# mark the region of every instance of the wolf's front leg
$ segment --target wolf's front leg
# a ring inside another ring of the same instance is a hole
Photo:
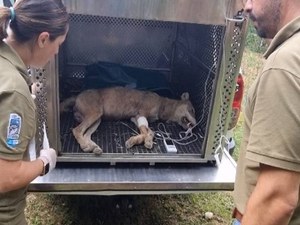
[[[145,138],[146,137],[142,134],[138,134],[138,135],[130,137],[125,143],[126,148],[128,149],[136,145],[142,144],[144,142]]]
[[[149,149],[152,149],[153,145],[154,133],[149,127],[147,130],[147,133],[144,140],[144,146]]]
[[[148,122],[146,118],[142,116],[138,116],[135,118],[130,119],[139,127],[140,133],[140,134],[129,138],[126,142],[126,144],[125,142],[126,148],[130,148],[136,145],[144,143],[144,146],[149,149],[152,149],[153,145],[154,132],[148,127]]]

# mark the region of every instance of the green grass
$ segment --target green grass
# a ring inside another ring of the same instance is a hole
[[[26,214],[30,225],[55,225],[59,224],[66,225],[92,225],[97,224],[106,225],[148,225],[152,224],[159,225],[214,225],[229,224],[231,220],[232,198],[229,192],[205,192],[207,193],[191,194],[140,196],[73,196],[34,194],[28,194],[28,206],[26,210]],[[205,219],[205,212],[213,212],[214,215],[212,219]]]
[[[239,120],[235,128],[234,133],[234,139],[236,144],[235,151],[234,151],[232,156],[235,160],[236,162],[238,159],[239,152],[241,141],[242,141],[243,131],[243,119],[240,118],[244,116],[243,115],[242,112]]]
[[[264,53],[266,50],[268,46],[267,41],[259,37],[258,36],[254,27],[253,26],[252,22],[250,22],[247,33],[246,44],[246,46],[250,51],[258,53]]]

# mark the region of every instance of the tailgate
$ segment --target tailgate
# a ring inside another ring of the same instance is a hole
[[[233,190],[236,169],[236,165],[234,161],[226,151],[221,161],[217,166],[201,164],[183,164],[169,165],[165,164],[161,165],[157,164],[153,166],[142,164],[123,164],[112,166],[107,166],[96,164],[86,163],[79,164],[59,163],[53,171],[45,176],[36,178],[29,186],[29,192],[44,192],[60,194],[88,194],[107,195],[130,194],[152,194],[175,193],[184,193],[206,191]]]

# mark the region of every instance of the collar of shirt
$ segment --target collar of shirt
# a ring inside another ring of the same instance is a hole
[[[29,76],[28,71],[24,63],[15,50],[8,45],[4,42],[2,41],[0,44],[0,57],[2,57],[9,61],[9,62],[15,66],[25,80],[28,85],[31,85],[32,83],[31,77]]]
[[[284,26],[275,36],[271,42],[267,50],[264,54],[264,58],[268,58],[270,54],[276,50],[278,46],[279,46],[296,33],[300,31],[300,17],[298,17],[296,18]]]

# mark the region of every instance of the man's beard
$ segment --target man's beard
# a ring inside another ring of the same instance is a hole
[[[265,27],[266,26],[261,25],[260,27],[261,23],[259,23],[256,17],[252,14],[250,14],[249,17],[253,22],[258,36],[262,38],[273,38],[274,36],[270,29]]]

